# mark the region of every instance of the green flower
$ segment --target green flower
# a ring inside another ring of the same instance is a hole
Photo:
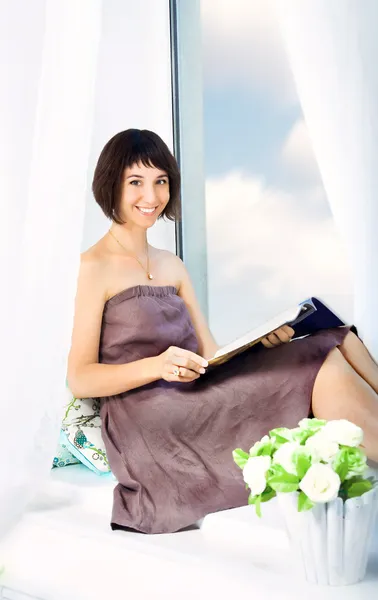
[[[348,466],[348,470],[347,474],[345,478],[347,480],[352,478],[356,476],[360,476],[364,474],[367,468],[367,460],[366,456],[363,451],[359,448],[346,448],[346,459]]]
[[[259,441],[254,444],[251,448],[249,452],[249,457],[262,456],[271,456],[274,449],[274,444],[272,440],[266,435]]]
[[[325,426],[326,422],[325,420],[322,420],[314,418],[303,418],[298,424],[301,429],[309,430],[313,431],[314,430],[318,431],[320,429]]]

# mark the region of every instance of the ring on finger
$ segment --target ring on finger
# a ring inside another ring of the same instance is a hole
[[[180,367],[178,367],[176,366],[173,371],[173,375],[174,375],[178,377],[182,376],[181,375]]]

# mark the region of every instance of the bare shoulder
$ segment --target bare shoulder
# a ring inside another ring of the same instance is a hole
[[[177,286],[179,287],[181,283],[187,272],[183,262],[179,257],[170,251],[157,249],[153,249],[155,255],[164,271],[170,273],[170,278],[175,281]]]
[[[81,254],[80,259],[79,282],[80,287],[85,287],[90,292],[97,291],[97,295],[103,293],[104,298],[106,297],[107,281],[107,274],[109,266],[109,261],[99,242]]]
[[[158,258],[160,262],[164,262],[173,266],[177,266],[179,269],[181,264],[182,267],[183,266],[183,262],[182,261],[177,255],[170,251],[161,249],[153,248],[153,251]]]
[[[95,245],[81,254],[80,259],[80,270],[85,276],[90,277],[99,274],[104,270],[105,266],[105,260],[103,255]]]
[[[96,244],[88,250],[81,254],[80,268],[79,272],[75,302],[75,311],[71,345],[68,361],[68,374],[69,382],[74,377],[77,368],[85,364],[90,364],[98,362],[98,353],[103,311],[106,300],[106,259]]]

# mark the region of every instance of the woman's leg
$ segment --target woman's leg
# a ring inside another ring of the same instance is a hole
[[[342,343],[339,348],[344,357],[353,368],[373,389],[378,394],[378,366],[375,362],[362,342],[353,332],[349,332]]]
[[[334,348],[327,357],[318,373],[313,389],[312,400],[312,412],[318,418],[329,420],[336,419],[347,419],[362,428],[364,432],[364,440],[363,445],[369,458],[377,462],[378,458],[378,395],[365,379],[357,373],[338,348]]]

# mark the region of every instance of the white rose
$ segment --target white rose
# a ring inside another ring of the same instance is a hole
[[[295,434],[303,432],[303,429],[300,427],[296,427],[292,429],[291,428],[291,433],[294,440],[294,438]]]
[[[313,460],[318,461],[330,462],[336,455],[339,451],[339,444],[331,439],[323,433],[323,430],[322,430],[306,440],[305,446],[310,452]]]
[[[257,442],[250,448],[249,453],[252,453],[259,448],[265,444],[270,441],[270,439],[268,435],[265,435],[261,440]]]
[[[297,471],[293,461],[293,456],[296,451],[302,446],[297,442],[288,442],[281,445],[275,453],[273,459],[273,463],[281,465],[289,474],[297,475]]]
[[[259,495],[265,490],[266,484],[266,474],[271,465],[271,456],[257,456],[255,457],[250,457],[245,465],[243,469],[243,477],[246,484],[247,484],[251,491],[252,496]]]
[[[327,422],[322,431],[329,439],[339,444],[354,447],[361,445],[363,438],[363,432],[361,428],[347,420],[336,420]]]
[[[319,463],[311,466],[302,480],[299,486],[301,490],[305,493],[312,502],[317,503],[324,503],[329,502],[337,498],[341,482],[339,476],[334,472],[330,466]]]
[[[311,419],[309,418],[302,418],[304,419],[300,420],[298,424],[300,430],[301,429],[308,429],[310,425]]]

